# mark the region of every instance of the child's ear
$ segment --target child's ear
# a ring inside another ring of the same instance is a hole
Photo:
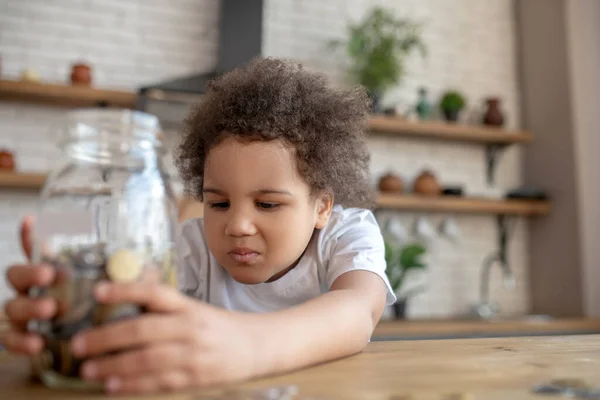
[[[319,229],[323,229],[327,224],[329,220],[331,215],[334,202],[333,194],[329,193],[323,193],[318,197],[317,202],[317,217],[315,225],[315,228]]]

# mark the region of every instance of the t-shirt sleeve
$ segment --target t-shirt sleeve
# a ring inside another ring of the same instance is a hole
[[[179,225],[176,245],[177,253],[177,269],[178,289],[186,295],[204,301],[207,281],[205,268],[208,268],[208,252],[204,238],[204,232],[201,219],[192,219],[186,221]]]
[[[372,211],[360,209],[346,209],[340,216],[336,216],[334,221],[330,221],[329,225],[324,233],[325,249],[329,254],[326,270],[326,282],[329,288],[338,277],[347,272],[358,270],[369,271],[377,275],[384,281],[386,288],[386,305],[392,305],[396,299],[386,274],[385,248],[382,234]]]

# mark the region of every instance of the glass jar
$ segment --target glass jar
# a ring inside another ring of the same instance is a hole
[[[50,296],[56,299],[58,306],[58,315],[50,321],[36,321],[30,324],[30,329],[41,333],[45,340],[45,350],[33,359],[33,370],[45,384],[52,387],[90,387],[78,377],[82,361],[72,356],[69,350],[69,344],[72,337],[81,330],[138,315],[141,311],[136,305],[126,304],[111,306],[96,304],[93,295],[93,287],[100,280],[123,282],[146,280],[174,283],[175,269],[172,262],[177,218],[175,199],[162,163],[163,149],[158,121],[155,116],[137,111],[106,109],[83,109],[68,113],[61,140],[62,158],[57,167],[50,173],[42,190],[34,232],[33,262],[51,264],[57,271],[57,277],[50,287],[32,289],[31,296]]]

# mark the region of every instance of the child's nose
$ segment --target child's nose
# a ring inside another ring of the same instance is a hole
[[[239,212],[233,212],[226,226],[226,235],[236,237],[246,236],[250,236],[256,234],[256,228],[249,215]]]

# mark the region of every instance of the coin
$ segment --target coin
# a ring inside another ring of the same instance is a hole
[[[82,361],[74,357],[70,350],[70,341],[64,340],[48,340],[46,346],[51,355],[48,360],[52,362],[52,369],[57,372],[65,376],[77,377],[79,373],[79,369],[81,365]]]
[[[132,251],[125,249],[121,249],[113,254],[109,260],[106,269],[107,274],[112,281],[119,282],[131,282],[137,280],[141,274],[143,265],[141,258]]]
[[[105,323],[118,321],[135,317],[141,313],[140,307],[134,304],[122,304],[110,305],[100,304],[96,306],[93,316],[94,325],[101,325]]]

